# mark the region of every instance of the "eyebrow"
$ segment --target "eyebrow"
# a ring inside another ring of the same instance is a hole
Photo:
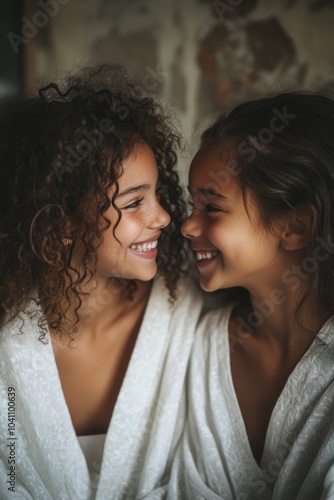
[[[200,188],[195,190],[195,193],[199,193],[206,197],[211,198],[217,198],[226,200],[229,199],[225,196],[219,193],[215,190],[211,188]],[[189,187],[188,186],[188,190],[191,194],[191,191]]]
[[[119,193],[118,192],[117,198],[119,198],[127,195],[137,193],[146,190],[148,190],[150,186],[149,184],[141,184],[143,185],[134,186],[127,189],[126,190]]]

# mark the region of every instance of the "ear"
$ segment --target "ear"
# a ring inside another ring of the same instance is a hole
[[[281,220],[280,225],[279,236],[282,248],[288,250],[298,250],[304,248],[310,244],[315,235],[317,220],[317,213],[315,209],[312,205],[307,205],[298,207],[292,211]]]

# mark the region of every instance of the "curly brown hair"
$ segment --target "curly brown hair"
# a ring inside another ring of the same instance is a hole
[[[115,207],[121,164],[131,153],[136,143],[145,141],[153,150],[158,166],[160,203],[171,216],[171,222],[161,235],[157,260],[158,272],[163,276],[172,302],[176,297],[177,281],[184,268],[185,258],[183,239],[179,231],[185,212],[182,190],[175,167],[177,159],[176,152],[180,141],[161,105],[150,97],[137,95],[122,66],[104,66],[98,69],[87,68],[66,80],[64,84],[51,83],[42,88],[33,97],[6,107],[0,119],[0,232],[3,237],[0,241],[0,302],[2,309],[13,317],[25,310],[32,297],[41,305],[46,317],[52,318],[51,326],[67,334],[65,296],[69,305],[75,302],[77,311],[82,303],[78,287],[93,276],[96,263],[96,248],[101,243],[103,231],[111,225],[104,214],[111,204]],[[68,227],[72,228],[69,236],[84,248],[81,274],[71,266],[72,247],[63,245],[63,239],[68,236]],[[107,196],[111,185],[116,187],[112,200]],[[44,325],[40,322],[42,340],[45,336],[46,324],[44,319]],[[135,282],[128,281],[130,298]],[[101,217],[105,224],[101,234]]]

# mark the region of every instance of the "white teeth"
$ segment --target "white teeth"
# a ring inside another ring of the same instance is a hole
[[[131,249],[142,252],[147,252],[157,247],[158,241],[159,240],[157,240],[139,245],[134,244],[130,246]]]
[[[198,261],[203,260],[210,259],[217,255],[217,252],[201,252],[197,251],[196,254],[196,258]]]

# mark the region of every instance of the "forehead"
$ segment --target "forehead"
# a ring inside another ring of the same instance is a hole
[[[192,161],[189,173],[189,186],[190,190],[204,189],[216,191],[223,195],[239,193],[240,189],[238,178],[238,162],[232,158],[232,155],[221,145],[216,143],[214,144],[207,144],[200,147]]]
[[[154,153],[151,147],[147,143],[139,142],[134,145],[134,147],[130,153],[118,167],[118,176],[117,181],[119,194],[132,189],[138,186],[155,186],[158,181],[158,169]],[[113,183],[109,188],[108,194],[111,198],[116,190],[116,184]]]
[[[146,143],[139,142],[141,143],[136,143],[133,149],[127,158],[123,161],[122,166],[121,173],[120,171],[119,181],[124,181],[125,179],[130,181],[141,176],[156,175],[157,171],[157,166],[155,157],[153,151],[150,146]]]
[[[143,142],[136,142],[130,154],[126,158],[123,163],[123,167],[127,167],[136,166],[139,168],[145,168],[145,165],[156,165],[155,157],[152,149],[147,143]]]

